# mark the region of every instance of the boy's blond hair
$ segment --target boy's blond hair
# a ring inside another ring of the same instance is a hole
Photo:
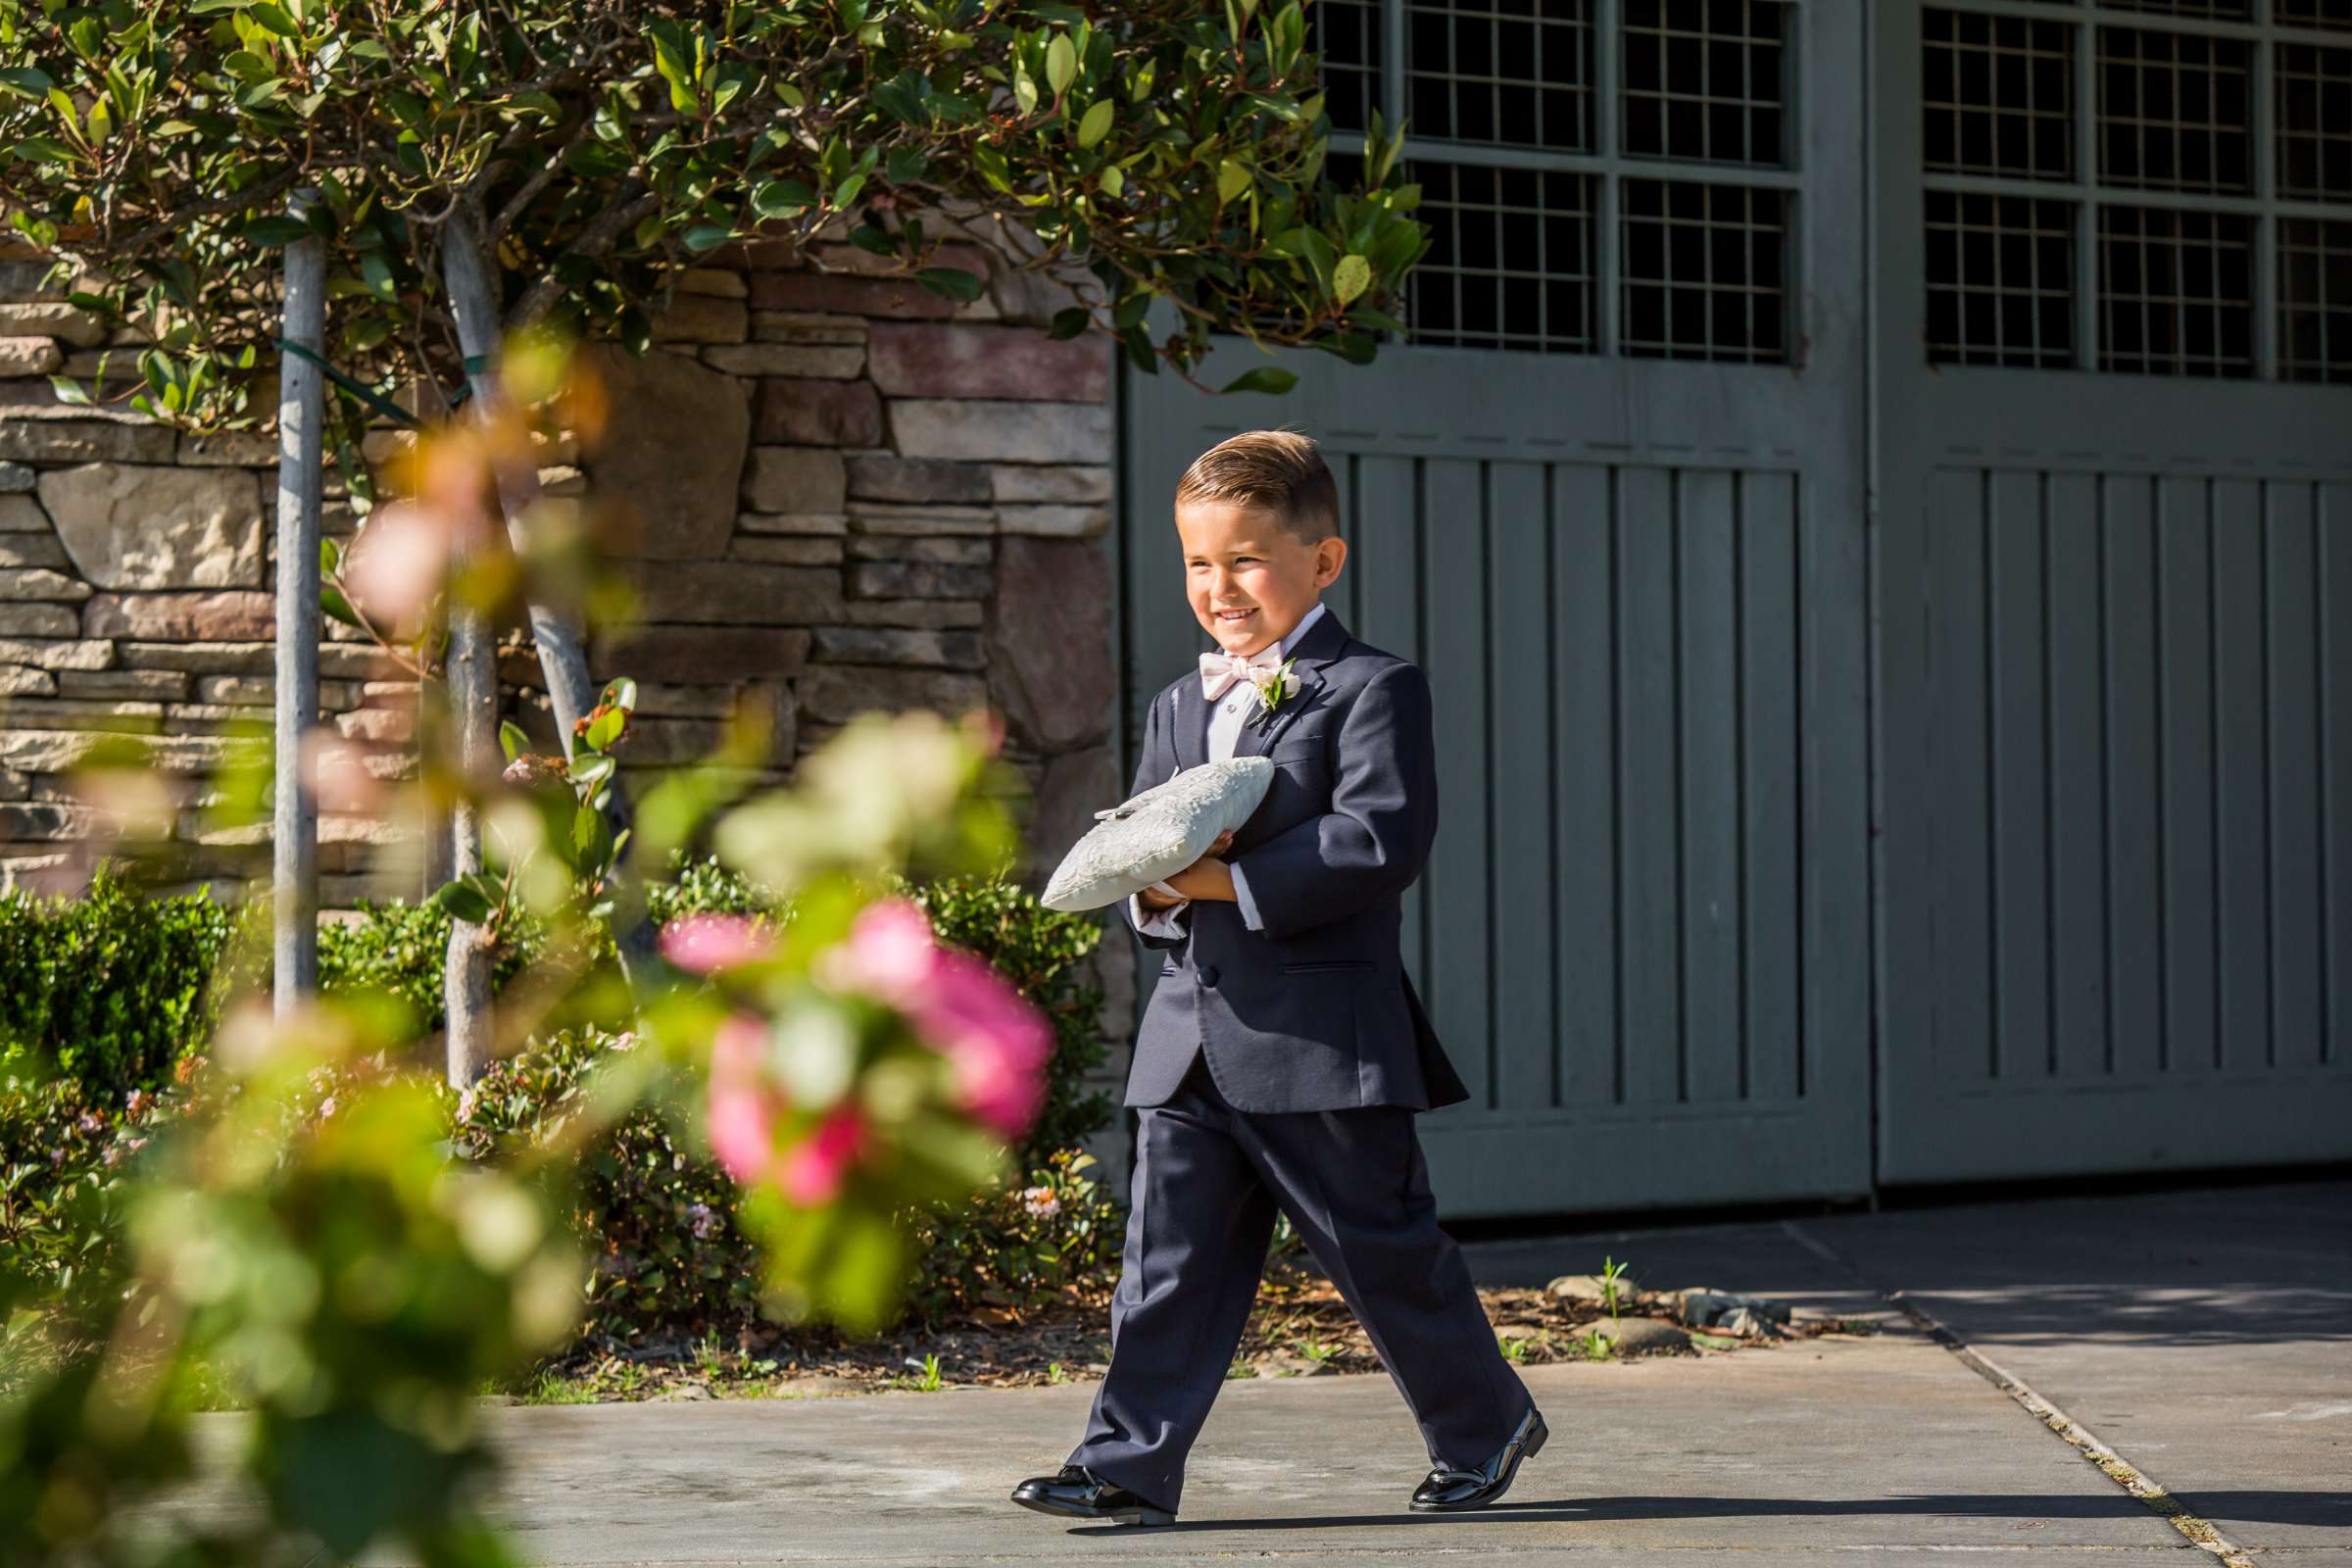
[[[1199,501],[1223,501],[1265,510],[1291,534],[1311,545],[1340,532],[1337,484],[1311,438],[1287,427],[1248,431],[1219,442],[1193,462],[1176,486],[1175,505]]]

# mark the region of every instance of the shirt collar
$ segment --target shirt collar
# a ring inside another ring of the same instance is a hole
[[[1276,648],[1278,656],[1286,655],[1302,641],[1309,630],[1322,615],[1325,608],[1319,599],[1288,635],[1278,641]]]

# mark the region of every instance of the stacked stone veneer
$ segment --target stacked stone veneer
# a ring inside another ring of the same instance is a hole
[[[1052,276],[1013,269],[979,244],[949,244],[936,261],[985,274],[982,297],[960,304],[888,276],[880,260],[848,244],[761,241],[731,248],[684,279],[645,360],[607,345],[589,351],[612,395],[612,425],[587,451],[547,450],[543,480],[616,504],[643,622],[626,640],[594,647],[596,673],[636,676],[642,698],[629,760],[640,769],[708,753],[733,704],[759,702],[774,721],[777,771],[863,709],[996,707],[1007,721],[1007,755],[1031,780],[1033,860],[1050,863],[1120,786],[1106,738],[1114,688],[1105,535],[1112,502],[1111,352],[1098,335],[1054,343],[1041,328],[1069,296]],[[0,248],[0,879],[74,875],[103,823],[69,792],[65,773],[108,728],[152,732],[160,771],[188,781],[181,832],[200,841],[203,775],[224,754],[223,721],[266,717],[270,694],[275,436],[193,439],[139,417],[57,404],[47,373],[94,374],[105,332],[37,283],[45,267],[24,251]],[[416,687],[362,642],[331,628],[321,666],[324,718],[375,749],[379,773],[406,767]],[[403,824],[330,815],[321,838],[325,903],[419,890],[416,855],[398,853]],[[514,714],[545,733],[536,661],[514,644],[502,660]],[[1114,1039],[1126,1034],[1128,980],[1106,961]],[[330,488],[325,530],[347,535],[354,517]],[[230,845],[211,863],[194,842],[196,874],[230,867]],[[379,463],[402,438],[384,428],[367,446]],[[131,345],[116,344],[112,371],[134,374]]]

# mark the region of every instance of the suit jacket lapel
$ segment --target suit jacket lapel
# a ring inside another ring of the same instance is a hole
[[[1246,724],[1237,738],[1234,756],[1264,756],[1298,715],[1309,708],[1326,680],[1321,670],[1339,658],[1351,638],[1328,605],[1299,645],[1287,655],[1298,662],[1292,673],[1299,678],[1298,690],[1280,703],[1270,719],[1257,719]]]
[[[1200,766],[1206,760],[1207,704],[1201,695],[1197,672],[1179,681],[1170,698],[1172,710],[1171,736],[1179,769]]]

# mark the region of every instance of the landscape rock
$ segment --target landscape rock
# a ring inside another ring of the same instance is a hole
[[[1690,1348],[1690,1337],[1683,1329],[1662,1319],[1640,1317],[1623,1317],[1612,1319],[1605,1317],[1588,1327],[1587,1332],[1596,1334],[1614,1346],[1621,1355],[1671,1351]]]
[[[1544,1288],[1548,1294],[1564,1300],[1594,1303],[1606,1307],[1609,1298],[1606,1284],[1602,1276],[1594,1274],[1568,1274],[1553,1278]],[[1640,1293],[1640,1286],[1630,1275],[1620,1275],[1615,1282],[1615,1298],[1620,1309]]]

